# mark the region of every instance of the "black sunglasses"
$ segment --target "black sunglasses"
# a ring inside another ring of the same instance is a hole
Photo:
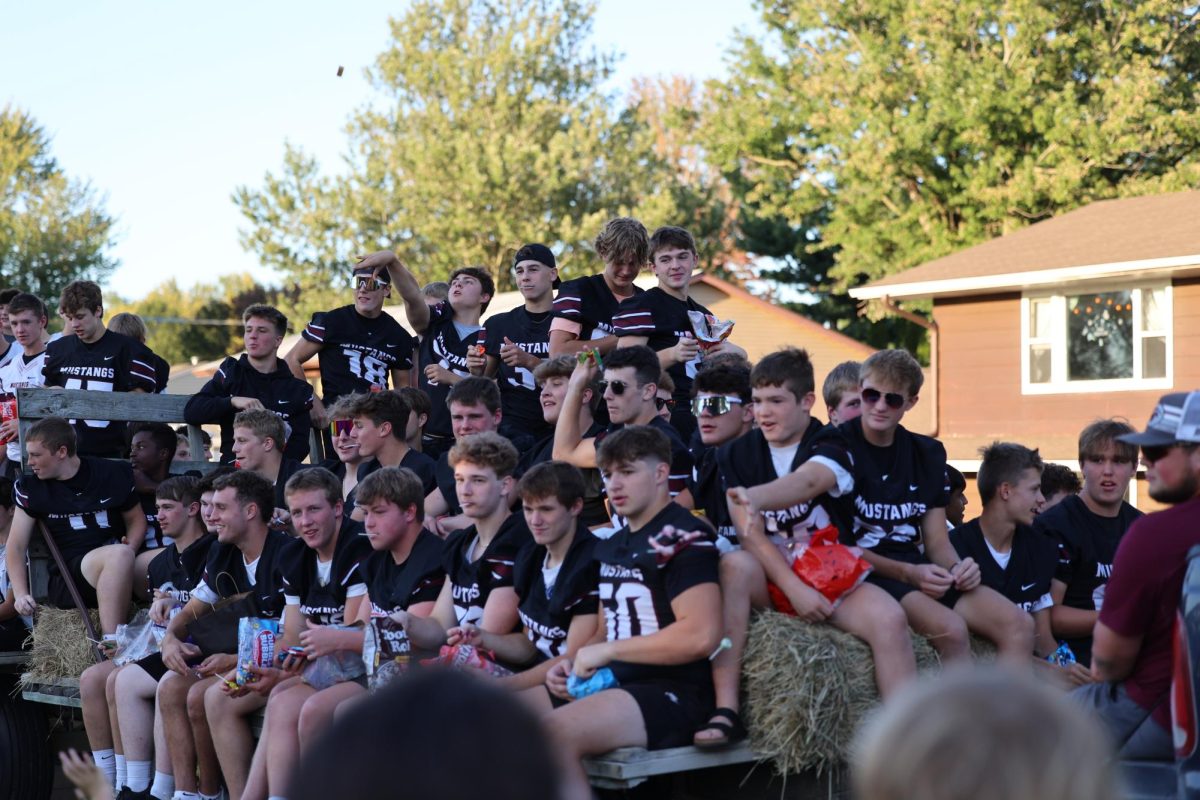
[[[339,419],[331,422],[330,427],[331,434],[334,438],[340,435],[349,435],[353,427],[353,421],[349,419]]]
[[[889,392],[885,394],[874,388],[864,388],[861,392],[861,396],[864,403],[873,407],[883,397],[888,407],[894,410],[899,409],[905,404],[906,399],[902,394]]]
[[[632,385],[620,380],[601,380],[598,385],[601,394],[605,393],[607,389],[611,387],[614,396],[622,396]]]
[[[655,397],[656,408],[660,411],[665,408],[669,408],[673,409],[675,406],[675,400]]]
[[[1176,445],[1174,444],[1166,445],[1145,445],[1141,447],[1142,456],[1147,465],[1151,465],[1165,458]]]

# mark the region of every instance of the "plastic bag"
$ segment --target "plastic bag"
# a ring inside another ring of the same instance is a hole
[[[729,337],[735,324],[734,320],[720,321],[715,316],[698,311],[688,311],[688,316],[694,333],[702,350],[711,349]]]
[[[467,644],[461,644],[452,646],[444,645],[440,648],[438,656],[422,660],[422,665],[443,665],[462,670],[479,670],[494,677],[504,677],[514,673],[494,661],[494,654]]]
[[[594,672],[588,679],[581,679],[573,671],[567,681],[567,691],[576,700],[618,685],[618,681],[610,668],[602,667]]]
[[[836,607],[842,598],[858,586],[873,569],[861,556],[861,549],[844,545],[838,542],[838,529],[834,526],[829,526],[813,533],[808,544],[798,547],[791,566],[794,574],[807,585],[819,592]],[[783,591],[773,584],[768,584],[768,590],[773,604],[778,611],[792,615],[797,614]]]
[[[118,666],[134,662],[159,651],[159,644],[165,632],[165,627],[157,625],[150,621],[147,609],[140,609],[128,624],[118,625],[115,636],[117,648],[113,661]]]
[[[365,629],[362,662],[368,678],[368,688],[373,690],[388,684],[409,669],[410,653],[410,642],[402,625],[389,617],[378,617],[370,620]]]
[[[330,654],[319,656],[306,664],[301,675],[301,681],[319,690],[360,677],[366,672],[361,654],[353,651],[337,651]],[[329,627],[341,630],[359,630],[357,625],[333,625]]]
[[[279,630],[279,620],[252,617],[239,618],[238,629],[238,658],[235,681],[238,686],[243,686],[255,679],[254,675],[247,669],[251,666],[262,668],[275,666],[275,653]]]

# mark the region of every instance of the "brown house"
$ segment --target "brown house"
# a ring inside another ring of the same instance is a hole
[[[932,364],[935,433],[945,444],[951,462],[970,475],[978,465],[978,447],[1000,438],[1039,447],[1044,458],[1075,466],[1077,433],[1097,417],[1122,416],[1141,428],[1160,394],[1200,387],[1200,190],[1165,195],[1101,201],[850,291],[854,298],[885,302],[928,298],[933,300]],[[1131,486],[1131,501],[1144,508],[1152,504],[1140,484]]]

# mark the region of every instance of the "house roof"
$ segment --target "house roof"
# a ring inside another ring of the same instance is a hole
[[[982,294],[1099,279],[1145,277],[1148,273],[1171,275],[1200,274],[1200,190],[1168,194],[1099,201],[849,291],[857,299],[942,297]]]

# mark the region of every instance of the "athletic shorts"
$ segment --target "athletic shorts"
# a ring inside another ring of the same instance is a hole
[[[52,562],[49,572],[47,595],[47,604],[53,607],[61,609],[74,609],[75,605],[65,579]],[[66,559],[66,565],[86,607],[93,609],[98,608],[98,600],[95,590],[84,577],[81,570],[81,563],[87,553]]]
[[[647,749],[652,750],[678,747],[692,744],[695,732],[706,722],[716,705],[710,687],[699,688],[690,684],[671,681],[646,681],[619,685],[616,689],[632,695],[640,710],[647,734]]]
[[[883,589],[896,600],[900,601],[911,592],[920,592],[918,587],[908,583],[883,576],[873,570],[866,578],[867,582],[873,583]],[[889,551],[878,553],[890,559],[910,564],[927,564],[931,563],[922,553],[915,551]],[[962,596],[958,589],[951,587],[937,601],[952,610]]]
[[[169,670],[163,662],[161,653],[154,653],[132,663],[144,671],[158,683]]]

